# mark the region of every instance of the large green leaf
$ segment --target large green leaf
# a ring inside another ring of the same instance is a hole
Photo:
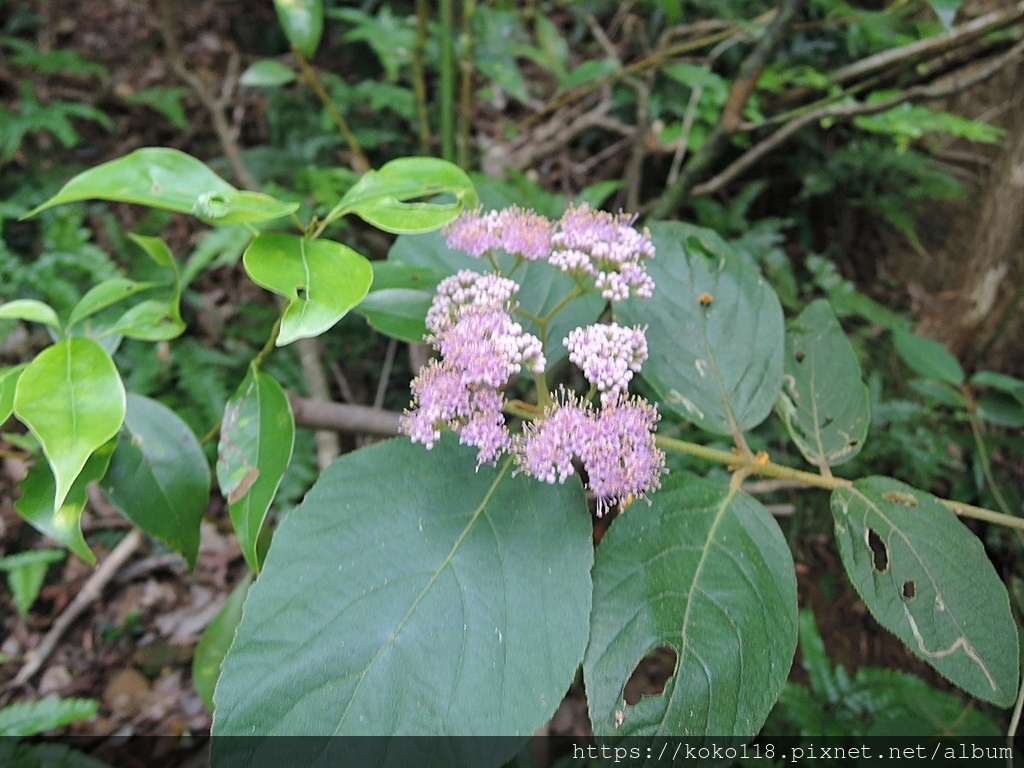
[[[656,222],[650,229],[657,256],[646,265],[657,286],[651,299],[631,298],[615,307],[615,317],[620,323],[646,325],[649,355],[642,374],[659,395],[662,405],[711,432],[726,434],[755,427],[769,415],[782,385],[784,342],[783,314],[778,298],[747,255],[729,245],[711,230],[685,224]]]
[[[259,572],[261,566],[258,542],[263,522],[290,461],[294,443],[294,420],[286,394],[276,380],[251,366],[248,374],[226,405],[222,422],[216,470],[219,486],[229,504],[229,512],[246,560],[253,571]]]
[[[865,441],[870,421],[870,401],[868,389],[861,379],[861,370],[854,351],[827,300],[819,299],[808,306],[789,326],[786,338],[784,370],[784,384],[777,406],[791,436],[807,460],[818,467],[841,464],[859,453]]]
[[[452,275],[463,268],[485,273],[492,270],[490,262],[450,249],[440,233],[434,233],[398,237],[388,254],[389,262],[442,271]],[[555,307],[575,286],[574,279],[543,262],[526,262],[514,273],[513,278],[522,287],[515,298],[523,310],[537,317],[542,317]],[[607,302],[598,294],[592,293],[572,300],[549,323],[545,351],[549,365],[565,357],[568,353],[562,342],[572,329],[594,322],[600,315]],[[497,260],[504,274],[509,274],[515,260],[504,254],[499,254]],[[526,331],[538,335],[539,329],[536,323],[520,315],[516,317]]]
[[[425,318],[434,298],[433,292],[413,289],[392,288],[370,292],[358,307],[358,311],[365,316],[373,328],[391,337],[411,343],[422,343],[428,332],[425,323]]]
[[[328,222],[351,212],[378,228],[395,233],[419,233],[437,229],[452,220],[466,207],[473,208],[479,201],[471,180],[458,166],[442,159],[425,157],[411,157],[392,160],[378,170],[366,172],[343,197],[326,218]],[[409,202],[438,196],[445,194],[454,195],[454,202]]]
[[[214,735],[500,735],[528,737],[553,714],[574,676],[585,647],[591,599],[591,524],[581,486],[575,477],[564,485],[546,485],[513,473],[509,459],[497,467],[475,468],[475,451],[447,435],[430,453],[404,439],[393,439],[344,456],[321,475],[301,506],[287,517],[276,532],[264,569],[249,595],[235,641],[227,657],[215,695]],[[465,765],[457,754],[438,764],[426,757],[419,765]],[[383,764],[389,742],[375,742],[382,755],[367,765]],[[522,745],[513,741],[500,765]]]
[[[32,299],[18,299],[0,305],[0,319],[17,319],[46,324],[58,332],[62,329],[57,313],[46,303]]]
[[[112,440],[102,446],[90,456],[69,490],[60,508],[55,509],[53,503],[55,484],[53,472],[48,464],[39,462],[30,468],[27,475],[19,484],[23,496],[14,504],[17,512],[36,529],[52,538],[90,564],[95,564],[96,558],[82,536],[80,521],[87,499],[87,485],[102,478],[108,467],[116,442]]]
[[[148,282],[137,282],[127,278],[118,277],[103,281],[91,288],[73,308],[68,319],[69,328],[98,312],[135,294],[153,287],[156,283]]]
[[[250,586],[252,582],[253,575],[250,571],[231,593],[212,622],[204,630],[195,648],[192,667],[192,679],[193,685],[211,713],[213,710],[213,694],[222,667],[223,661],[230,647],[242,615],[243,607]]]
[[[1018,638],[1006,591],[978,538],[934,497],[890,478],[870,477],[833,492],[831,504],[840,552],[848,575],[875,618],[907,644],[910,649],[955,684],[980,699],[1005,707],[1014,704],[1018,678]]]
[[[654,496],[650,509],[636,503],[616,519],[598,547],[594,569],[594,605],[584,671],[591,721],[596,734],[607,736],[754,736],[762,726],[787,677],[796,648],[797,634],[796,580],[791,554],[776,522],[759,502],[726,486],[699,478],[673,480]],[[677,654],[676,671],[659,696],[645,696],[633,706],[624,702],[624,684],[644,656],[663,645],[671,646]]]
[[[118,433],[125,416],[126,396],[121,379],[110,355],[94,340],[83,338],[68,338],[44,350],[24,370],[19,378],[14,397],[14,413],[37,437],[52,468],[55,479],[55,496],[51,501],[51,511],[62,506],[69,490],[91,454]]]
[[[372,282],[372,269],[367,259],[348,247],[329,240],[310,240],[290,234],[260,234],[242,255],[245,269],[256,284],[285,297],[288,303],[283,315],[277,345],[282,346],[304,337],[314,337],[329,329],[364,298]]]
[[[55,196],[21,218],[27,218],[55,205],[91,199],[97,199],[135,203],[157,208],[191,214],[196,200],[202,194],[214,192],[231,192],[235,189],[199,160],[177,150],[166,148],[143,148],[117,159],[88,170],[72,178]]]
[[[190,570],[194,567],[200,541],[200,524],[209,499],[210,475],[202,449],[189,427],[170,409],[158,402],[136,394],[129,394],[127,401],[127,413],[122,431],[108,471],[102,482],[103,488],[117,507],[146,533],[159,539],[184,555]]]

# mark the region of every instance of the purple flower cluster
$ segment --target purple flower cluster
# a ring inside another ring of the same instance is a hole
[[[466,270],[443,282],[432,305],[427,325],[434,334],[427,340],[441,353],[441,361],[432,360],[412,383],[413,406],[401,419],[401,428],[415,442],[423,443],[429,450],[440,438],[441,429],[447,428],[459,434],[461,443],[478,447],[478,463],[494,463],[510,442],[502,411],[506,403],[502,390],[512,376],[525,369],[542,373],[546,364],[540,340],[524,331],[509,315],[509,301],[519,288],[514,282],[494,275],[480,275]]]
[[[525,425],[523,433],[512,440],[512,450],[519,470],[546,483],[563,482],[576,471],[572,460],[578,459],[587,473],[589,487],[597,496],[597,512],[600,517],[613,505],[638,497],[647,499],[647,493],[661,487],[660,475],[665,472],[665,454],[656,447],[654,432],[659,416],[654,406],[639,398],[617,397],[598,411],[589,402],[564,394],[545,410],[544,419]]]
[[[465,212],[444,229],[448,246],[479,258],[491,251],[500,249],[513,256],[520,256],[530,262],[545,258],[550,253],[553,224],[548,219],[532,211],[514,206],[506,209],[484,212],[480,210]]]
[[[582,370],[587,381],[601,392],[602,405],[607,405],[616,399],[619,394],[625,392],[635,372],[639,372],[649,354],[645,334],[646,328],[628,328],[613,324],[597,324],[573,330],[563,342],[569,352],[569,359]]]
[[[655,249],[648,233],[639,231],[633,226],[635,216],[597,211],[584,204],[567,210],[558,222],[552,222],[533,212],[514,207],[498,211],[483,212],[479,210],[463,213],[444,230],[448,246],[479,258],[490,252],[501,250],[530,261],[545,259],[562,272],[592,279],[596,287],[608,301],[619,302],[631,296],[650,297],[655,287],[645,268],[644,261],[654,256]]]

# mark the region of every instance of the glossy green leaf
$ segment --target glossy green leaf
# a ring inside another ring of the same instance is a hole
[[[410,266],[442,271],[449,275],[465,269],[481,272],[491,271],[491,263],[448,248],[444,237],[438,232],[397,238],[388,255],[388,262]],[[542,317],[555,307],[576,285],[572,278],[542,262],[525,262],[515,271],[514,280],[522,286],[516,298],[522,309],[534,316]],[[572,329],[597,321],[607,302],[598,294],[592,293],[573,300],[558,313],[549,325],[545,353],[549,366],[567,356],[563,341]],[[539,331],[538,325],[521,314],[515,317],[527,332],[537,335]],[[510,271],[514,262],[512,257],[498,253],[497,260],[504,274]]]
[[[61,324],[55,311],[48,305],[41,301],[30,299],[17,299],[0,305],[0,319],[15,319],[42,323],[51,327],[60,332]]]
[[[186,327],[174,302],[169,300],[152,299],[141,302],[127,311],[107,330],[105,334],[115,334],[143,340],[154,341],[173,339],[182,334]]]
[[[8,585],[12,593],[14,604],[21,618],[27,617],[29,611],[37,598],[50,565],[65,558],[65,551],[56,549],[39,549],[26,551],[0,558],[0,570],[7,572]]]
[[[200,524],[208,503],[210,492],[210,474],[203,451],[191,430],[174,412],[160,403],[140,395],[130,394],[127,399],[127,413],[118,443],[102,486],[114,504],[141,529],[184,555],[190,570],[194,567],[200,541]]]
[[[324,15],[322,0],[273,0],[279,22],[290,45],[301,52],[308,58],[312,58],[316,53],[322,35]]]
[[[939,380],[955,386],[963,384],[965,380],[965,375],[959,361],[944,345],[934,339],[926,338],[905,330],[894,330],[893,339],[896,351],[912,370],[922,376]]]
[[[870,421],[870,401],[867,386],[862,382],[860,366],[854,351],[827,300],[819,299],[808,306],[790,325],[786,334],[784,368],[784,383],[776,408],[783,419],[792,438],[808,462],[820,467],[841,464],[859,453],[866,438]]]
[[[428,331],[425,325],[425,318],[434,297],[433,292],[410,289],[395,288],[375,291],[368,294],[358,307],[358,311],[365,316],[373,328],[388,336],[411,343],[422,343]]]
[[[91,454],[118,433],[124,419],[126,408],[126,395],[121,379],[110,355],[95,341],[84,338],[68,338],[44,350],[23,370],[17,385],[14,400],[14,413],[33,433],[39,441],[55,476],[55,497],[50,500],[51,511],[62,506],[69,490]]]
[[[591,721],[596,734],[606,736],[754,736],[762,726],[789,673],[797,642],[797,601],[795,573],[790,551],[775,520],[759,502],[726,486],[694,477],[671,481],[654,496],[650,509],[636,503],[616,519],[596,550],[594,573],[594,603],[584,673]],[[645,696],[633,705],[624,700],[625,684],[643,657],[665,644],[677,653],[676,670],[660,695]]]
[[[156,283],[148,282],[141,283],[125,278],[112,278],[96,285],[87,292],[71,311],[68,321],[69,328],[98,312],[135,294],[153,287]]]
[[[870,477],[833,492],[831,505],[840,553],[850,579],[875,618],[950,681],[980,699],[1005,707],[1014,704],[1018,678],[1018,638],[1006,590],[978,538],[934,497],[890,478]]]
[[[392,160],[378,170],[366,172],[327,216],[325,221],[332,221],[348,213],[354,213],[378,228],[395,233],[419,233],[437,229],[452,220],[465,208],[475,207],[479,202],[471,180],[458,166],[437,158],[413,157]],[[408,202],[431,198],[449,193],[455,197],[455,202]]]
[[[35,701],[14,703],[0,709],[0,737],[28,737],[82,720],[86,720],[95,716],[98,710],[98,702],[92,700],[69,698],[48,698]],[[41,762],[40,765],[55,766],[64,766],[63,762]],[[17,762],[17,767],[26,764]]]
[[[395,261],[375,261],[371,263],[374,277],[371,292],[389,289],[414,289],[433,293],[439,283],[450,274],[449,269],[431,268],[405,264]]]
[[[592,530],[582,489],[575,476],[563,485],[546,485],[512,472],[511,460],[477,470],[475,451],[448,435],[429,452],[405,439],[393,439],[343,456],[322,474],[301,506],[284,519],[277,531],[262,573],[250,592],[236,639],[226,659],[215,695],[214,735],[513,735],[527,738],[552,715],[572,681],[586,645],[591,600]],[[383,765],[388,741],[379,741],[380,756],[364,764]],[[439,765],[466,765],[458,754]],[[514,740],[506,760],[522,745]],[[439,764],[425,759],[419,766]]]
[[[329,329],[364,298],[372,282],[372,269],[367,259],[348,247],[329,240],[310,240],[289,234],[260,234],[242,255],[245,269],[256,284],[287,298],[287,305],[283,315],[277,345],[282,346],[304,337],[314,337]]]
[[[193,685],[209,711],[213,713],[213,697],[216,684],[226,655],[234,639],[235,633],[242,616],[243,607],[253,576],[250,571],[231,593],[212,622],[204,630],[196,646],[193,657],[192,672]]]
[[[180,151],[167,148],[142,148],[134,151],[126,156],[88,170],[72,178],[55,196],[21,218],[27,218],[55,205],[91,199],[98,199],[133,203],[190,214],[197,198],[202,194],[210,192],[232,192],[234,188],[218,176],[202,162]]]
[[[87,485],[102,478],[107,469],[116,441],[110,441],[92,453],[67,493],[60,509],[55,509],[53,502],[56,486],[50,465],[41,461],[30,468],[27,475],[19,484],[23,496],[15,503],[15,510],[35,528],[64,546],[90,564],[96,564],[96,559],[83,538],[80,521],[87,499]]]
[[[280,385],[269,376],[251,367],[248,374],[226,405],[222,422],[216,469],[219,486],[229,505],[229,512],[246,560],[252,570],[259,573],[261,555],[257,545],[264,520],[291,458],[294,442],[294,420],[288,399]]]
[[[281,201],[265,193],[233,190],[225,192],[211,192],[200,195],[196,200],[192,212],[197,218],[211,225],[222,225],[263,222],[277,219],[295,212],[299,207],[299,203]]]
[[[685,224],[656,222],[650,229],[657,255],[646,266],[657,287],[651,299],[631,298],[615,306],[615,317],[621,324],[647,326],[649,357],[641,374],[656,390],[664,407],[710,431],[724,435],[757,426],[768,416],[781,390],[784,353],[784,323],[779,299],[746,254],[729,245],[711,230]]]
[[[296,79],[296,73],[286,65],[276,60],[262,60],[253,64],[245,70],[239,78],[239,84],[246,87],[276,87],[288,84]]]
[[[14,397],[18,381],[22,372],[26,366],[24,364],[16,366],[0,369],[0,427],[4,424],[13,412],[14,402]]]
[[[176,327],[183,331],[185,326],[180,309],[181,293],[183,289],[183,283],[182,272],[171,250],[163,240],[157,237],[148,237],[130,233],[129,238],[142,248],[151,258],[155,263],[169,270],[173,277],[172,288],[167,307],[167,320],[162,322],[157,318],[157,328],[169,326]]]

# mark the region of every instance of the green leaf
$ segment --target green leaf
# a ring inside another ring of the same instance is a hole
[[[65,551],[56,549],[31,550],[0,558],[0,570],[7,572],[7,581],[12,593],[16,609],[22,618],[26,617],[31,607],[37,598],[50,565],[65,558]]]
[[[168,304],[168,310],[167,314],[172,324],[178,327],[183,331],[185,326],[180,310],[180,302],[183,285],[182,273],[174,256],[170,249],[164,241],[156,237],[148,237],[130,233],[129,238],[143,249],[156,264],[170,270],[173,276],[172,292]]]
[[[594,570],[594,604],[584,670],[591,722],[596,734],[607,736],[754,736],[766,719],[789,673],[797,642],[797,599],[794,567],[789,549],[773,516],[756,500],[725,486],[701,479],[688,478],[668,484],[654,496],[651,508],[634,505],[615,521],[597,549]],[[676,670],[660,695],[645,696],[633,705],[624,702],[624,685],[643,657],[663,645],[670,645],[677,654]]]
[[[447,247],[444,236],[437,232],[397,238],[388,255],[388,262],[418,268],[443,271],[447,276],[463,269],[485,272],[492,270],[489,263]],[[516,298],[521,308],[535,317],[542,317],[557,305],[576,285],[572,278],[542,262],[526,262],[518,268],[514,276],[521,289]],[[562,342],[572,329],[597,321],[607,303],[599,294],[591,293],[571,301],[556,315],[548,327],[548,336],[544,352],[550,367],[568,354]],[[504,274],[508,274],[514,262],[512,257],[498,253],[497,261]],[[523,316],[515,316],[526,331],[536,335],[540,332],[537,324]]]
[[[755,427],[768,416],[782,386],[785,328],[779,299],[746,254],[732,247],[711,230],[685,224],[657,222],[650,228],[657,255],[646,266],[657,287],[651,299],[631,298],[615,306],[615,318],[622,324],[647,326],[649,355],[642,375],[656,390],[664,407],[710,431],[725,435]]]
[[[622,67],[621,63],[612,57],[599,60],[593,59],[585,61],[559,79],[559,91],[565,90],[605,78],[618,72]]]
[[[0,709],[0,737],[26,737],[64,726],[77,721],[90,719],[95,716],[98,710],[98,702],[92,700],[68,698],[64,699],[49,698],[36,701],[15,703]]]
[[[365,258],[346,246],[327,240],[310,240],[287,234],[261,234],[252,242],[243,255],[243,263],[248,274],[257,284],[286,298],[288,303],[283,315],[277,345],[282,346],[304,337],[314,337],[329,329],[364,298],[372,282],[372,268]]]
[[[72,327],[83,320],[100,311],[135,294],[153,287],[156,283],[148,282],[141,283],[125,278],[118,277],[103,281],[91,288],[73,308],[68,319],[68,328]]]
[[[870,421],[870,399],[867,386],[862,382],[860,366],[854,351],[827,300],[820,299],[810,304],[790,325],[786,337],[783,388],[776,406],[792,438],[808,462],[819,467],[841,464],[859,453],[866,438]]]
[[[231,593],[212,622],[205,629],[199,639],[193,656],[192,673],[192,682],[207,708],[212,714],[214,690],[221,671],[224,659],[234,639],[236,630],[241,620],[244,603],[254,576],[250,571]]]
[[[204,193],[197,198],[194,204],[192,213],[201,220],[212,225],[224,225],[263,222],[277,219],[295,212],[299,207],[299,203],[281,201],[267,194],[258,192],[233,190],[224,192],[219,191]]]
[[[27,218],[56,205],[83,200],[96,199],[135,203],[157,208],[190,214],[197,197],[206,192],[232,192],[234,188],[218,176],[202,162],[180,151],[167,148],[142,148],[134,151],[126,156],[103,164],[75,176],[52,198],[23,216]]]
[[[475,467],[475,451],[448,435],[431,451],[397,438],[343,456],[322,474],[301,506],[280,523],[262,573],[251,590],[237,634],[217,685],[214,735],[490,735],[529,736],[552,715],[572,681],[586,645],[591,598],[592,528],[580,482],[574,476],[564,485],[539,484],[523,475],[513,476],[510,459],[496,467]],[[459,754],[439,765],[464,765]],[[383,764],[382,754],[366,765]],[[513,742],[506,760],[519,749]]]
[[[1024,427],[1024,407],[1019,400],[1004,393],[998,392],[983,392],[978,395],[976,400],[978,416],[983,419],[993,424],[1011,429],[1018,429]]]
[[[127,311],[104,333],[108,334],[118,334],[132,338],[151,341],[169,340],[180,336],[185,330],[185,323],[180,319],[180,312],[174,300],[151,299],[139,303]]]
[[[239,79],[239,84],[246,87],[278,87],[293,82],[296,78],[294,71],[286,65],[276,60],[262,60],[253,64],[244,71]]]
[[[422,343],[428,331],[425,325],[425,318],[434,297],[433,292],[410,289],[393,288],[373,291],[359,304],[358,311],[365,316],[373,328],[388,336],[411,343]]]
[[[57,331],[61,332],[61,324],[56,313],[49,305],[37,300],[29,299],[18,299],[0,305],[0,319],[16,319],[42,323],[51,327]]]
[[[194,568],[200,541],[200,524],[208,503],[210,492],[210,474],[201,446],[189,427],[170,409],[158,402],[136,394],[128,394],[127,414],[109,469],[101,485],[115,505],[140,528],[184,555],[190,570]]]
[[[126,395],[121,379],[110,355],[95,341],[84,338],[68,338],[44,350],[23,370],[17,385],[14,400],[14,413],[32,432],[40,442],[55,476],[55,495],[50,502],[51,512],[61,507],[72,485],[92,453],[117,434],[126,415]]]
[[[1018,675],[1018,631],[1011,615],[1007,592],[978,538],[934,497],[890,478],[870,477],[833,492],[831,504],[840,553],[850,579],[875,618],[908,645],[911,650],[956,685],[976,697],[1004,708],[1013,705],[1016,696]]]
[[[1015,377],[995,372],[983,370],[975,373],[970,380],[971,385],[988,387],[1005,393],[1012,396],[1024,406],[1024,381]]]
[[[955,386],[959,386],[965,382],[965,375],[957,358],[942,344],[936,340],[920,336],[909,331],[895,330],[892,335],[896,351],[912,370],[922,376],[939,380]]]
[[[400,233],[420,233],[437,229],[452,220],[465,208],[475,207],[479,202],[471,180],[458,166],[438,158],[412,157],[392,160],[378,170],[365,173],[349,190],[327,216],[325,221],[329,222],[349,213],[354,213],[372,225],[389,232]],[[445,194],[454,195],[455,202],[407,202],[411,200],[431,198]]]
[[[16,366],[0,369],[0,427],[4,424],[13,412],[14,402],[14,397],[18,381],[22,372],[26,366],[24,364]]]
[[[430,268],[405,264],[395,261],[375,261],[371,263],[374,277],[371,292],[388,289],[414,289],[433,293],[440,282],[451,274],[448,269]]]
[[[87,500],[87,487],[89,483],[100,479],[106,471],[115,446],[115,441],[111,441],[102,446],[91,455],[69,490],[60,509],[54,509],[53,500],[56,486],[53,473],[47,463],[39,462],[30,468],[27,475],[19,484],[23,495],[15,504],[15,508],[22,517],[40,532],[51,537],[90,564],[96,564],[96,558],[84,540],[79,522]]]
[[[301,52],[308,58],[312,58],[316,53],[322,35],[324,14],[322,0],[273,0],[279,22],[290,45]]]
[[[254,572],[260,572],[261,558],[257,545],[263,522],[290,461],[294,443],[294,420],[286,394],[276,380],[250,366],[249,373],[226,405],[222,422],[216,469],[219,486],[229,504],[229,512],[246,561]]]

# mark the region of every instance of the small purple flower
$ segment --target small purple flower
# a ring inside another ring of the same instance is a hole
[[[586,379],[601,392],[602,404],[606,405],[611,402],[621,393],[626,391],[634,373],[639,372],[648,355],[645,330],[638,327],[628,328],[613,324],[597,324],[573,330],[563,342],[569,352],[569,360],[582,369]]]
[[[600,517],[612,505],[637,497],[648,499],[646,494],[661,487],[660,477],[665,471],[665,454],[656,447],[654,430],[660,417],[655,406],[642,399],[621,397],[597,413],[592,431],[587,442],[583,444],[581,457],[589,477],[589,486],[597,497],[597,513]]]
[[[431,306],[426,317],[426,327],[434,333],[439,333],[444,321],[452,319],[461,307],[473,304],[502,308],[508,305],[512,298],[519,290],[519,285],[512,280],[493,273],[479,273],[472,270],[461,270],[442,281],[438,286]]]
[[[574,456],[579,456],[582,450],[581,446],[588,440],[593,429],[593,413],[590,404],[572,395],[566,396],[563,391],[557,401],[545,409],[544,419],[524,424],[523,433],[513,439],[512,448],[518,467],[517,472],[521,471],[541,481],[552,484],[557,480],[561,484],[575,472],[572,461]]]
[[[530,261],[546,258],[550,251],[552,234],[554,226],[548,219],[530,210],[513,206],[502,210],[484,212],[480,209],[464,212],[444,229],[447,244],[450,248],[462,251],[476,258],[480,258],[489,252],[501,249],[512,256],[518,256]]]
[[[551,238],[552,251],[548,262],[566,273],[590,275],[606,300],[614,302],[622,301],[632,294],[641,297],[651,297],[655,284],[644,269],[643,261],[654,256],[655,249],[647,231],[641,233],[632,226],[636,218],[623,213],[615,215],[602,211],[593,211],[585,204],[578,207],[570,207],[558,223],[558,229]]]

